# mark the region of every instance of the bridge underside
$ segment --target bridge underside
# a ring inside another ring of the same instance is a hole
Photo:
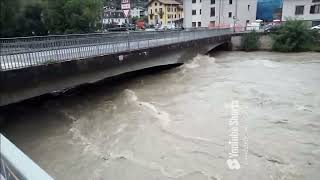
[[[182,64],[191,59],[198,54],[206,54],[216,47],[221,45],[231,43],[231,35],[224,35],[215,37],[196,40],[140,50],[115,54],[90,58],[69,61],[19,69],[7,71],[1,71],[0,106],[6,105],[42,95],[53,92],[61,91],[65,89],[69,89],[82,84],[94,83],[107,78],[134,71],[160,66]]]

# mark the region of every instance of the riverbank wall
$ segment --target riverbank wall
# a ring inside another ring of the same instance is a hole
[[[260,46],[259,50],[266,51],[271,51],[272,49],[273,40],[272,39],[270,35],[271,34],[263,33],[259,33],[260,39]],[[244,34],[240,33],[232,36],[231,41],[232,46],[232,50],[235,51],[241,50],[241,40]]]

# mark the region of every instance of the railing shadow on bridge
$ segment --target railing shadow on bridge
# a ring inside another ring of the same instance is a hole
[[[143,32],[131,32],[113,33],[66,35],[54,36],[31,37],[13,38],[4,38],[0,39],[0,70],[5,71],[24,68],[28,67],[55,63],[72,60],[83,59],[98,56],[108,55],[118,53],[145,49],[178,43],[213,37],[232,33],[231,28],[225,28],[221,29],[206,29],[182,31],[165,31]]]

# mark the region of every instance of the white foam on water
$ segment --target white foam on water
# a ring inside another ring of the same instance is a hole
[[[279,67],[279,63],[274,61],[268,60],[255,60],[254,59],[253,64],[258,65],[262,65],[269,68],[275,68]],[[253,60],[250,60],[246,62],[250,62]]]
[[[182,67],[187,69],[193,69],[197,68],[201,66],[201,62],[206,62],[215,63],[215,58],[213,57],[211,57],[207,55],[201,55],[199,54],[196,56],[190,61],[184,64]]]
[[[166,112],[161,110],[154,105],[148,102],[139,101],[139,100],[135,92],[131,90],[127,89],[124,92],[126,97],[125,102],[126,103],[130,102],[143,107],[145,109],[149,111],[152,115],[158,119],[161,125],[161,126],[165,127],[168,126],[171,121],[171,119],[169,113]]]

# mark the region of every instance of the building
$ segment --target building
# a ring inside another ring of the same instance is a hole
[[[139,18],[143,17],[147,15],[147,12],[145,8],[139,7],[135,7],[132,9],[131,10],[130,14],[131,12],[131,17],[135,17]]]
[[[320,24],[320,0],[285,0],[283,1],[283,5],[282,20],[284,21],[289,18],[293,18],[307,21],[308,22],[313,26]]]
[[[282,5],[282,1],[284,0],[258,0],[257,9],[257,19],[259,19],[265,21],[281,20]]]
[[[127,20],[127,19],[124,14],[122,10],[111,9],[109,8],[104,8],[103,20],[103,24],[106,25],[120,26],[126,24]]]
[[[240,27],[246,27],[247,24],[256,21],[257,4],[257,0],[184,0],[184,27],[188,28],[205,27],[231,27],[235,26]]]
[[[173,0],[149,0],[149,2],[147,6],[148,8],[148,21],[150,25],[161,26],[165,28],[174,26],[177,27],[182,25],[183,16],[184,16],[183,10],[183,6],[180,2]]]

